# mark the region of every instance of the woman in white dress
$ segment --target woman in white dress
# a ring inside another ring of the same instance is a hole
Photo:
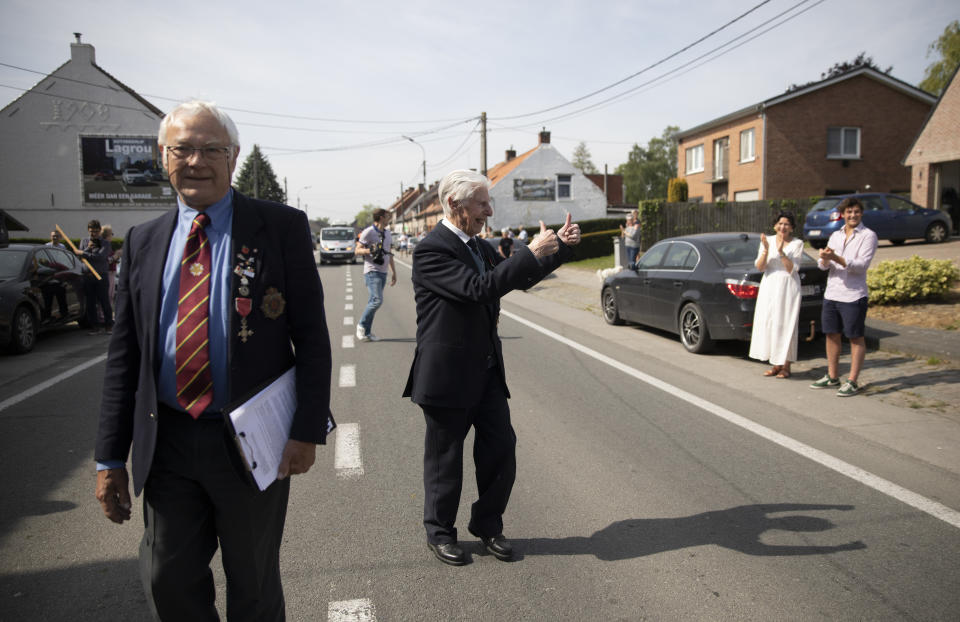
[[[798,323],[801,300],[801,285],[799,275],[799,265],[803,251],[803,241],[792,237],[796,221],[791,213],[781,211],[774,224],[775,236],[762,235],[755,266],[764,271],[757,297],[753,324],[749,357],[770,362],[774,366],[763,374],[780,378],[790,378],[790,363],[797,360],[798,334]]]

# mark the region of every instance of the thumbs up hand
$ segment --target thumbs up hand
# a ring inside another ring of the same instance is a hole
[[[539,220],[540,232],[531,241],[528,247],[538,259],[544,257],[554,254],[559,250],[559,244],[557,234],[551,230],[548,229],[542,220]]]
[[[579,244],[581,240],[580,226],[577,224],[572,223],[572,219],[570,213],[568,212],[563,226],[557,231],[557,235],[562,242],[569,246],[573,246]]]

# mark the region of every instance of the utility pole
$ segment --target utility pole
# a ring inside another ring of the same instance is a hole
[[[487,175],[487,156],[486,125],[486,112],[481,112],[480,121],[481,119],[481,174],[485,176]]]

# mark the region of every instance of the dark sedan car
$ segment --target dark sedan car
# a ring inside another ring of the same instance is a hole
[[[666,239],[653,245],[639,260],[636,268],[627,268],[605,280],[601,294],[601,303],[605,320],[612,325],[630,321],[679,334],[683,345],[689,352],[700,353],[708,351],[716,340],[750,340],[755,304],[762,274],[754,265],[760,243],[759,233],[703,233]],[[799,268],[802,286],[799,331],[808,335],[818,326],[827,273],[819,269],[811,257],[805,254]]]
[[[923,208],[898,195],[882,193],[865,193],[825,197],[813,206],[807,214],[803,228],[803,237],[815,248],[825,248],[832,233],[844,226],[843,215],[835,208],[847,197],[857,198],[863,206],[863,224],[875,232],[879,240],[888,240],[895,244],[902,244],[908,239],[922,238],[931,243],[945,242],[948,238],[953,225],[950,217],[945,211]]]
[[[38,333],[82,318],[84,311],[81,263],[71,252],[56,247],[24,244],[12,244],[0,249],[0,345],[16,353],[29,352],[34,346]]]

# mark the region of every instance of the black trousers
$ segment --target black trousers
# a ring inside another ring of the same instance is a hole
[[[87,322],[91,328],[96,328],[100,323],[97,312],[97,307],[99,304],[103,317],[103,324],[107,327],[111,327],[113,323],[111,304],[109,296],[109,286],[108,277],[105,272],[102,279],[98,280],[91,275],[85,275],[83,278]]]
[[[509,408],[504,388],[495,367],[488,370],[485,375],[486,388],[481,401],[473,407],[462,409],[421,405],[426,421],[424,460],[424,523],[428,542],[436,544],[457,542],[456,517],[459,506],[463,477],[463,445],[470,427],[474,426],[475,434],[473,454],[476,471],[478,498],[472,505],[468,529],[476,534],[489,537],[503,532],[503,517],[516,476],[516,436],[511,424]]]
[[[157,444],[150,474],[145,486],[144,509],[145,530],[140,548],[140,571],[149,606],[158,620],[177,622],[218,620],[213,577],[209,564],[219,545],[227,583],[226,608],[229,621],[281,621],[285,619],[285,606],[279,572],[279,553],[289,492],[289,479],[275,482],[265,491],[259,491],[241,477],[229,452],[236,452],[225,433],[225,423],[219,418],[195,420],[187,414],[161,406]]]

